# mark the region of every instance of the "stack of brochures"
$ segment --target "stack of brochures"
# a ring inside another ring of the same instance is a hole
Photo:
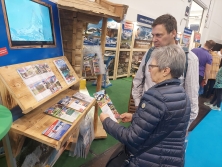
[[[62,99],[54,105],[49,108],[45,111],[45,113],[53,116],[64,120],[69,122],[73,123],[78,117],[92,101],[94,98],[91,97],[87,95],[77,92],[77,93],[70,97],[71,96],[67,96]]]

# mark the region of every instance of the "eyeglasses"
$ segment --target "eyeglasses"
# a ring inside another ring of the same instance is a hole
[[[150,70],[155,67],[159,67],[159,65],[155,65],[149,64],[148,66],[149,70]]]

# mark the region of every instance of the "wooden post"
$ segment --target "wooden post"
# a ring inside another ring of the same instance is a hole
[[[107,18],[103,18],[102,25],[101,43],[102,56],[104,56],[105,50],[106,37],[107,25]],[[95,106],[94,121],[94,130],[96,134],[97,131],[98,115],[98,111],[99,107],[97,103]],[[101,90],[102,82],[102,76],[101,74],[97,76],[97,85],[96,90],[97,92]]]

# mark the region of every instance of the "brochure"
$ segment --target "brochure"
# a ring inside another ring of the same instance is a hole
[[[54,63],[59,71],[63,78],[66,82],[67,84],[71,84],[72,83],[76,80],[74,76],[70,73],[70,70],[66,63],[63,59],[57,59],[59,60],[54,60]]]
[[[49,108],[45,111],[45,113],[53,116],[67,121],[72,123],[73,122],[76,120],[81,113],[77,111],[74,110],[74,109],[67,107],[63,105],[57,104],[55,104],[55,105]]]
[[[56,140],[60,140],[62,137],[68,130],[71,126],[72,125],[63,122],[59,120],[56,120],[51,126],[42,132],[43,135],[47,136]]]
[[[52,94],[62,89],[62,87],[60,83],[57,79],[55,75],[50,68],[47,63],[43,63],[45,64],[36,64],[27,66],[20,68],[17,69],[17,71],[23,80],[24,82],[31,92],[36,99],[38,101],[39,101]]]
[[[101,91],[94,93],[94,97],[95,97],[97,102],[103,113],[104,113],[108,114],[113,121],[118,122],[120,121],[120,115],[114,106],[111,100],[108,95],[109,94],[106,94],[105,90],[101,90]]]
[[[91,103],[94,99],[94,98],[88,95],[78,92],[76,93],[72,96],[81,100],[83,100],[89,103]]]
[[[69,122],[73,123],[78,117],[93,100],[94,98],[79,92],[76,93],[70,97],[71,96],[67,96],[63,98],[54,105],[44,111],[45,113],[50,115],[64,120]]]

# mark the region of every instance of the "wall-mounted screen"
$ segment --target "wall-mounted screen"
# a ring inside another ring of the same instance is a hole
[[[40,47],[45,47],[51,45],[55,45],[55,40],[53,26],[53,21],[51,11],[51,7],[43,2],[31,0],[4,0],[4,5],[6,17],[6,27],[8,28],[7,32],[8,32],[9,41],[12,47],[15,46],[30,46],[30,44],[33,48],[33,45]]]

